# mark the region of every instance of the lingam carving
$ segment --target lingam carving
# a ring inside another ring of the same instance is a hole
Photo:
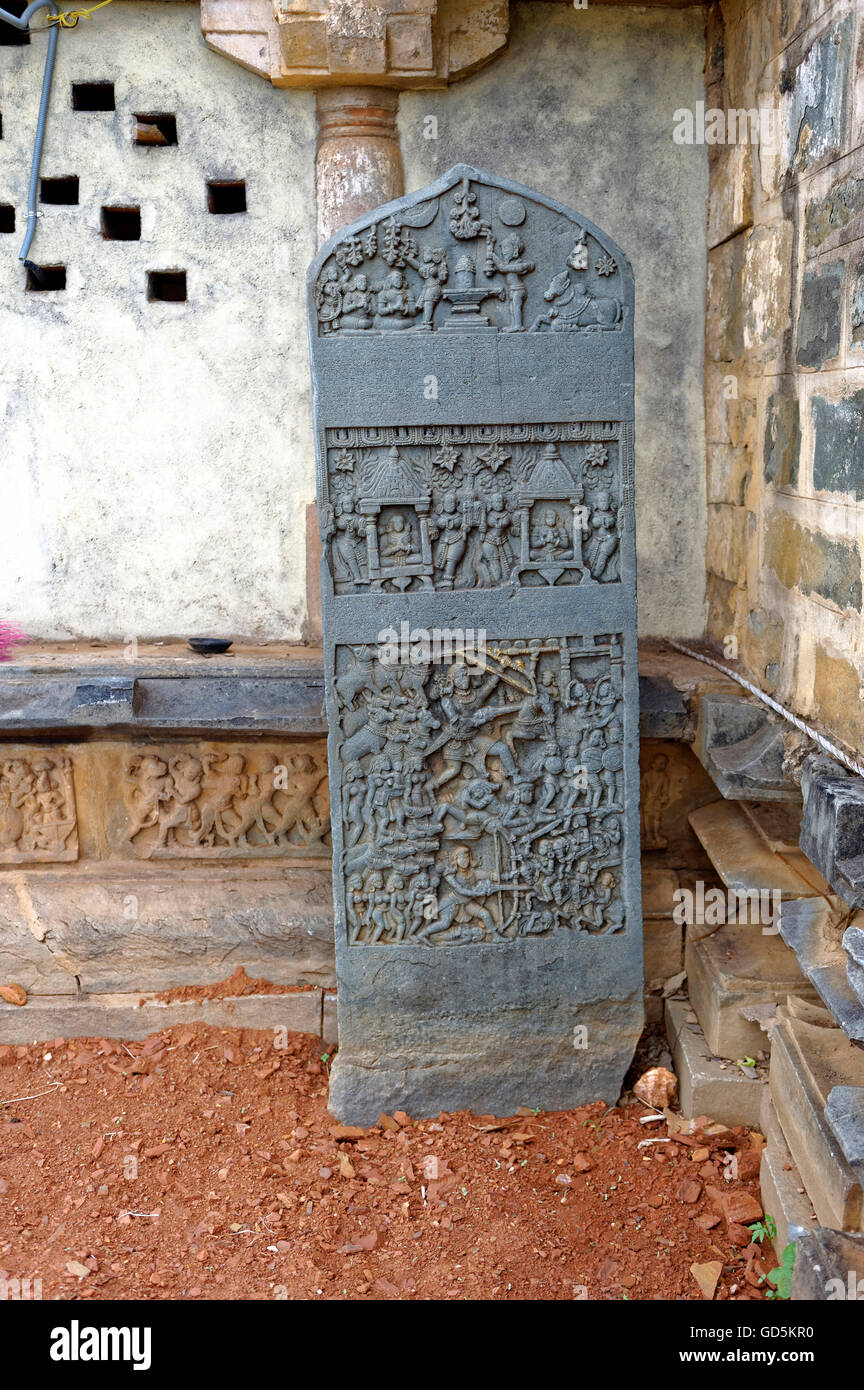
[[[49,752],[27,752],[0,759],[0,862],[12,863],[72,861],[78,858],[77,818],[71,758],[53,751]]]
[[[323,537],[336,592],[437,590],[607,583],[618,582],[622,475],[622,442],[618,425],[592,423],[554,426],[480,427],[353,428],[328,431],[328,475]]]
[[[506,195],[464,177],[449,196],[435,198],[377,222],[363,234],[345,237],[322,266],[315,288],[314,300],[320,335],[401,331],[418,332],[587,332],[620,330],[623,312],[622,298],[613,292],[620,272],[616,260],[596,238],[576,226],[572,246],[561,269],[546,286],[533,283],[538,264],[530,250],[536,210],[528,198]]]
[[[520,640],[464,647],[453,660],[399,663],[370,645],[337,649],[336,683],[341,733],[343,858],[348,939],[351,945],[418,943],[437,946],[544,936],[558,931],[608,934],[624,929],[624,912],[620,886],[623,835],[622,648],[618,635]]]
[[[125,839],[140,857],[234,858],[300,856],[326,857],[329,853],[329,803],[326,762],[318,745],[296,744],[277,752],[233,747],[211,751],[143,749],[128,755],[123,779],[127,815]]]

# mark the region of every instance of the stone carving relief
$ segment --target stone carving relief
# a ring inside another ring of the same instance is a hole
[[[620,427],[613,423],[551,426],[430,427],[328,430],[327,487],[323,537],[336,593],[550,586],[558,584],[614,583],[619,580],[619,552],[622,488]]]
[[[535,209],[529,200],[472,182],[466,175],[451,193],[405,209],[371,226],[364,234],[346,236],[323,264],[314,290],[319,334],[359,335],[378,332],[585,333],[621,330],[623,317],[617,261],[584,229],[574,225],[570,242],[561,252],[560,270],[544,283],[531,249]]]
[[[326,760],[321,744],[296,743],[276,752],[257,748],[227,746],[219,750],[150,747],[127,754],[124,772],[125,841],[140,858],[196,858],[327,857],[330,852],[330,826]]]
[[[28,751],[0,758],[0,863],[14,863],[72,861],[78,859],[78,835],[72,764],[69,756],[53,751]]]
[[[456,945],[545,936],[557,932],[613,933],[624,929],[624,911],[620,887],[623,835],[622,649],[617,635],[505,641],[445,663],[389,664],[372,645],[338,648],[335,685],[340,717],[344,884],[348,935],[350,945]]]

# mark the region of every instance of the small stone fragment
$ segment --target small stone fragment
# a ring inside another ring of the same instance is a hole
[[[654,1067],[645,1072],[636,1082],[633,1087],[633,1094],[647,1104],[661,1109],[672,1104],[677,1095],[677,1079],[672,1071],[664,1067]]]

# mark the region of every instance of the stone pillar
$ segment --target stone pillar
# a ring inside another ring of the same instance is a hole
[[[396,126],[399,92],[387,88],[365,87],[345,87],[321,90],[317,94],[318,137],[316,172],[318,245],[322,244],[339,228],[372,209],[404,194],[404,173]]]

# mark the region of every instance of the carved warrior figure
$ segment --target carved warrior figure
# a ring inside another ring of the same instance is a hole
[[[343,851],[347,932],[351,944],[459,944],[545,935],[560,930],[599,933],[623,929],[620,889],[623,739],[620,717],[620,647],[615,639],[550,639],[501,644],[471,665],[458,661],[445,668],[386,667],[369,648],[340,649],[336,678],[342,730]]]
[[[324,758],[305,751],[287,752],[281,760],[272,751],[228,751],[220,752],[164,754],[149,752],[133,754],[127,760],[124,780],[128,820],[125,838],[142,857],[220,857],[293,854],[327,854],[324,842],[330,830]]]
[[[581,229],[565,266],[545,290],[545,306],[530,278],[537,268],[530,248],[537,229],[530,208],[518,197],[496,201],[492,191],[465,178],[452,192],[449,204],[442,198],[433,199],[409,227],[397,211],[368,230],[363,238],[349,234],[323,265],[313,293],[319,331],[324,337],[336,333],[459,331],[463,332],[526,332],[526,305],[531,316],[530,331],[581,331],[614,330],[621,325],[622,301],[597,287],[612,283],[618,266],[605,247]],[[500,304],[488,317],[484,300]]]
[[[71,760],[64,754],[36,754],[29,753],[0,760],[0,861],[15,863],[33,861],[69,860],[77,858],[77,824]]]

